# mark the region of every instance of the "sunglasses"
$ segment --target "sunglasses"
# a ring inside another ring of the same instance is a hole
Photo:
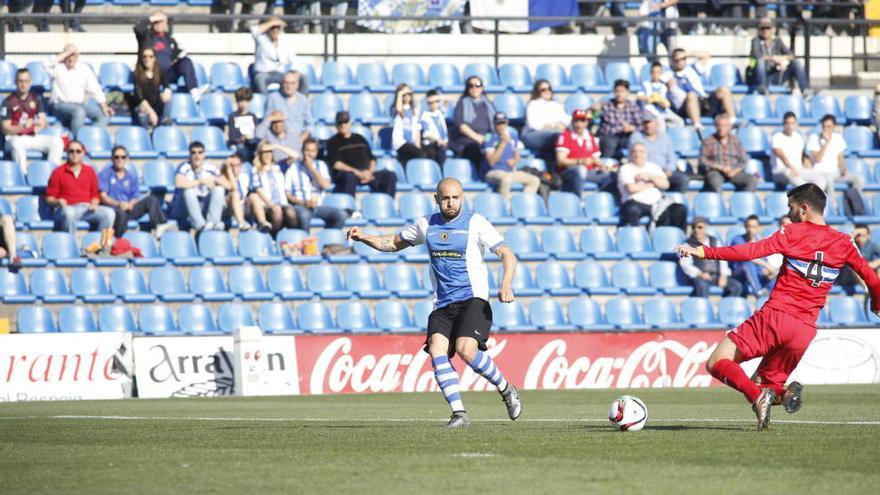
[[[269,149],[264,149],[259,151],[261,152],[259,153],[272,153],[273,151]]]
[[[538,89],[540,90],[538,91],[543,92],[550,92],[553,90],[549,87],[543,87]]]
[[[440,102],[440,100],[438,99],[434,99],[432,100],[428,100],[428,104],[439,104]]]
[[[79,154],[84,153],[84,150],[82,149],[68,149],[68,154]]]
[[[128,156],[126,155],[118,155],[111,157],[115,160],[120,160],[128,158]]]
[[[403,93],[402,96],[404,97],[408,96],[412,97],[414,95],[411,93]]]
[[[482,83],[470,83],[467,85],[468,89],[475,88],[480,88],[482,87]]]
[[[707,226],[700,224],[702,225],[695,225],[694,228],[697,229],[703,229]]]
[[[189,154],[194,155],[200,155],[204,154],[204,150],[193,150],[189,152],[191,153]]]
[[[153,55],[146,55],[146,54],[141,57],[144,59],[153,59],[156,57]]]
[[[767,30],[771,30],[772,28],[773,27],[765,26],[763,27],[758,28],[762,31]]]

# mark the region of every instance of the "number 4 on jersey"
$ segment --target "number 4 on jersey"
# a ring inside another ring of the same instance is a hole
[[[810,279],[812,287],[819,287],[819,286],[823,279],[823,266],[822,262],[824,258],[824,253],[819,251],[815,252],[815,259],[809,263],[805,276],[809,281]]]

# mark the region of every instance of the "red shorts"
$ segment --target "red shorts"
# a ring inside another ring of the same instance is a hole
[[[807,323],[781,311],[766,308],[758,311],[727,335],[736,346],[745,360],[763,357],[756,372],[762,383],[772,383],[783,386],[791,373],[796,367],[816,333],[816,325]]]

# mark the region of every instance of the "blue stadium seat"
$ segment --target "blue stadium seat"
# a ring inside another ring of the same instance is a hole
[[[582,289],[573,285],[569,273],[569,269],[554,260],[539,263],[535,271],[538,286],[544,291],[549,293],[553,296],[577,296],[581,294]]]
[[[267,273],[268,290],[284,300],[307,300],[312,298],[313,293],[306,289],[300,272],[296,267],[286,264],[274,266]]]
[[[462,91],[464,84],[460,73],[456,65],[449,63],[434,63],[429,67],[428,74],[428,86],[431,88],[441,88],[444,92],[453,93],[457,93]],[[489,83],[484,80],[484,84]]]
[[[170,192],[175,189],[174,180],[176,169],[175,165],[165,160],[158,160],[149,162],[143,165],[144,181],[144,185],[154,192],[161,193]]]
[[[518,92],[527,92],[531,90],[533,83],[531,74],[526,66],[520,63],[508,63],[500,66],[499,71],[500,84],[507,89]]]
[[[575,285],[591,295],[614,295],[618,294],[622,291],[617,287],[612,286],[609,280],[608,275],[605,269],[600,263],[590,260],[585,260],[578,263],[575,267]]]
[[[77,246],[75,237],[67,232],[51,232],[43,235],[43,255],[51,263],[60,267],[67,267],[84,266],[88,264],[88,259],[81,256],[80,252]]]
[[[659,259],[660,254],[654,250],[649,236],[645,228],[638,226],[630,226],[626,227],[619,227],[617,230],[617,242],[618,250],[630,258],[636,260],[642,260]]]
[[[130,93],[134,90],[132,69],[127,64],[120,62],[103,62],[99,69],[98,80],[104,90],[107,91],[117,90],[126,93]]]
[[[353,249],[354,253],[370,263],[389,263],[398,261],[401,257],[398,252],[382,252],[369,246],[364,243],[360,242],[358,243],[354,243]],[[361,231],[370,235],[380,235],[383,233],[377,229],[369,228],[365,228]]]
[[[274,296],[269,290],[266,285],[262,275],[254,266],[237,266],[228,271],[229,288],[236,296],[244,301],[251,301],[272,300]]]
[[[443,165],[443,177],[454,177],[461,181],[464,191],[484,191],[488,189],[488,185],[484,182],[477,180],[474,176],[473,166],[469,160],[461,158],[448,158]]]
[[[110,288],[112,293],[127,303],[147,303],[156,301],[156,296],[148,291],[142,272],[133,268],[120,268],[112,271],[110,275]]]
[[[553,222],[553,217],[549,216],[543,198],[535,193],[514,193],[511,197],[511,213],[513,217],[526,224],[532,224],[551,225]]]
[[[760,125],[777,125],[781,123],[781,118],[774,115],[772,106],[768,97],[764,95],[755,93],[746,95],[741,99],[739,116],[747,121]]]
[[[493,103],[497,112],[502,112],[506,114],[510,120],[512,125],[521,125],[525,119],[526,106],[522,99],[517,95],[511,92],[505,92],[494,97]]]
[[[514,273],[514,276],[512,282],[512,288],[515,294],[522,297],[531,297],[542,296],[544,293],[543,289],[539,288],[535,281],[531,270],[526,266],[520,265]],[[426,286],[429,282],[428,277],[428,270],[426,270],[425,280]]]
[[[140,331],[146,334],[152,335],[173,334],[179,331],[170,308],[163,304],[153,304],[141,306],[138,313],[139,327]]]
[[[847,124],[870,125],[872,120],[873,103],[872,99],[865,95],[848,95],[844,101],[844,112]]]
[[[473,208],[475,212],[480,214],[487,218],[492,223],[497,226],[506,225],[512,225],[516,224],[516,219],[510,216],[508,206],[505,200],[500,194],[492,192],[484,192],[475,196],[473,200]]]
[[[128,152],[130,157],[135,159],[150,158],[157,158],[158,154],[154,149],[149,135],[144,127],[138,126],[120,126],[116,128],[115,140],[115,144],[124,146]]]
[[[570,95],[566,97],[564,106],[566,113],[571,114],[576,110],[584,110],[590,108],[594,104],[593,98],[586,94],[578,92]]]
[[[774,219],[778,220],[781,216],[786,215],[789,211],[787,194],[784,192],[774,192],[765,196],[766,204],[766,211],[767,215]]]
[[[724,328],[728,326],[720,322],[715,314],[715,309],[710,301],[703,297],[690,297],[681,302],[681,312],[682,322],[692,328],[712,329],[719,328]]]
[[[232,301],[234,298],[234,294],[228,290],[221,274],[214,266],[193,268],[189,273],[189,281],[190,291],[206,302],[219,302]]]
[[[580,199],[577,195],[567,192],[561,192],[555,191],[550,193],[548,200],[548,214],[556,220],[564,225],[589,225],[591,221],[582,210]]]
[[[249,230],[251,231],[240,232],[238,239],[238,255],[254,265],[270,264],[278,264],[282,262],[283,258],[279,253],[269,234],[257,231]]]
[[[832,323],[841,326],[865,326],[868,322],[863,305],[860,301],[853,297],[834,297],[829,300],[828,306],[829,314]]]
[[[249,86],[239,65],[228,62],[216,62],[211,66],[210,75],[210,86],[213,91],[217,91],[234,92],[240,88]]]
[[[424,216],[429,216],[438,211],[436,204],[424,194],[414,193],[398,195],[399,209],[399,215],[407,221],[413,221]]]
[[[598,226],[588,226],[580,231],[580,249],[590,257],[600,260],[614,260],[623,258],[624,254],[618,251],[612,238],[611,237],[607,228]]]
[[[17,164],[11,161],[2,160],[0,163],[0,194],[29,194],[31,191],[31,187],[27,185],[21,170]]]
[[[361,204],[361,211],[363,212],[364,218],[374,225],[379,226],[400,226],[405,223],[398,213],[392,197],[383,193],[371,193],[362,198]]]
[[[611,91],[611,86],[606,79],[601,67],[595,64],[587,63],[578,63],[571,66],[571,75],[570,79],[571,85],[590,93],[607,93]]]
[[[161,302],[190,302],[195,299],[195,295],[191,293],[186,286],[181,272],[176,267],[158,267],[151,270],[149,275],[151,292],[157,296]]]
[[[260,305],[258,309],[258,320],[261,330],[265,333],[277,333],[298,332],[299,330],[295,322],[293,312],[289,304],[268,302]]]
[[[393,157],[387,156],[385,157],[379,157],[377,161],[377,170],[389,170],[394,172],[397,177],[397,192],[408,192],[413,190],[413,186],[408,183],[403,166]]]
[[[36,299],[28,290],[23,274],[19,272],[13,273],[6,270],[0,270],[0,300],[7,304],[28,304],[33,303]]]
[[[200,111],[210,125],[225,126],[229,116],[234,110],[232,100],[223,93],[215,92],[202,95],[199,104]]]
[[[42,61],[34,61],[27,63],[26,67],[30,73],[32,81],[31,90],[38,94],[50,91],[51,89],[51,78]]]
[[[324,123],[333,124],[335,120],[336,113],[344,109],[341,98],[328,90],[324,92],[313,95],[311,104],[313,114],[316,120],[323,121]]]
[[[500,83],[500,81],[495,67],[487,63],[468,63],[462,71],[462,81],[466,81],[470,76],[477,76],[482,80],[486,92],[499,92],[504,90]]]
[[[861,157],[880,157],[880,151],[876,143],[876,137],[870,128],[861,126],[846,126],[843,131],[843,135],[847,145],[846,155],[857,155]]]
[[[537,65],[535,75],[535,79],[544,79],[549,82],[555,93],[569,93],[574,91],[578,86],[574,85],[570,82],[565,70],[561,65],[554,63],[542,63]]]
[[[244,258],[236,254],[231,237],[228,232],[222,231],[203,231],[198,238],[198,245],[199,253],[210,261],[213,265],[240,265],[244,263]]]
[[[385,267],[384,273],[385,285],[386,289],[390,291],[398,298],[424,298],[430,295],[431,291],[425,288],[418,278],[416,271],[411,265],[403,264],[390,264]]]
[[[413,63],[396,63],[392,68],[392,84],[397,85],[404,83],[408,84],[414,91],[421,92],[425,91],[431,88],[426,82],[424,71],[420,65]]]
[[[31,230],[48,230],[52,229],[54,225],[54,221],[48,207],[43,198],[36,196],[22,196],[16,202],[16,222],[24,224]]]
[[[750,157],[763,158],[767,157],[770,149],[770,142],[765,132],[759,127],[752,125],[748,125],[737,129],[736,135]]]
[[[316,265],[309,267],[306,276],[308,289],[314,292],[323,299],[347,299],[352,297],[352,291],[346,290],[340,274],[334,266],[330,265]]]
[[[619,219],[617,215],[617,207],[613,196],[607,192],[594,192],[586,195],[584,201],[584,211],[587,216],[601,225],[617,225]]]
[[[195,242],[192,236],[189,232],[177,231],[170,231],[163,234],[159,241],[161,254],[175,265],[180,266],[197,266],[202,265],[207,261],[204,257],[199,255]]]
[[[799,96],[789,95],[778,95],[775,100],[776,108],[775,114],[781,122],[785,113],[791,111],[797,116],[798,120],[801,125],[811,125],[817,122],[807,111],[803,98]]]
[[[106,282],[100,270],[92,268],[80,268],[75,270],[71,274],[71,290],[74,295],[82,300],[86,303],[112,303],[116,297],[109,292]]]
[[[615,327],[616,329],[628,331],[650,329],[650,326],[644,323],[638,307],[632,300],[625,298],[612,298],[605,303],[605,313],[607,322]]]
[[[267,102],[267,98],[265,94],[259,93],[253,93],[251,103],[249,107],[249,110],[254,113],[257,118],[261,120],[265,117],[265,110]],[[206,95],[203,95],[203,102]],[[301,92],[305,90],[301,88]],[[205,115],[207,119],[209,115]]]
[[[178,318],[181,332],[194,335],[218,333],[219,332],[210,309],[206,305],[200,304],[187,304],[180,307],[178,311]]]
[[[129,262],[129,259],[124,257],[114,257],[110,255],[103,255],[99,253],[94,257],[91,258],[92,263],[97,267],[121,267],[128,266]],[[100,243],[101,232],[93,231],[85,234],[81,239],[81,247],[82,251],[86,250],[88,246]]]
[[[328,308],[320,302],[311,302],[302,304],[297,307],[297,320],[301,329],[310,333],[333,333],[339,331]]]
[[[729,87],[733,93],[746,93],[749,88],[745,83],[737,67],[731,63],[720,63],[712,66],[710,70],[710,76],[711,88],[725,87]]]
[[[611,330],[615,327],[606,323],[602,310],[598,303],[593,299],[585,297],[580,297],[570,301],[568,306],[569,320],[571,325],[578,329],[590,331],[606,331]]]
[[[752,310],[749,304],[745,298],[737,297],[725,297],[721,299],[719,306],[719,318],[722,323],[732,327],[740,324],[748,318],[751,314]]]
[[[392,84],[387,71],[382,63],[359,63],[357,70],[357,84],[368,89],[373,92],[394,92],[395,88]]]
[[[811,116],[818,121],[828,114],[833,115],[839,124],[845,121],[845,117],[840,108],[839,103],[835,96],[824,94],[812,96],[810,103]]]
[[[18,333],[26,334],[35,333],[54,333],[58,331],[53,317],[51,312],[45,306],[24,306],[17,309],[16,318]]]
[[[158,249],[154,238],[148,232],[134,231],[127,231],[124,236],[132,245],[141,251],[143,258],[134,258],[133,262],[135,266],[160,266],[166,263],[165,257],[161,255]]]
[[[510,330],[517,331],[528,330],[533,328],[528,322],[523,305],[519,301],[515,300],[509,303],[502,303],[499,301],[495,300],[490,302],[493,316],[493,327],[502,330]]]
[[[384,299],[391,297],[391,292],[384,288],[375,267],[369,264],[353,264],[346,267],[345,278],[345,282],[346,288],[362,299]]]
[[[751,215],[759,215],[761,223],[771,222],[775,219],[766,215],[759,196],[753,192],[747,191],[736,191],[732,196],[730,202],[730,212],[738,219],[743,220]]]
[[[550,299],[538,299],[531,302],[529,306],[529,311],[531,324],[541,330],[549,331],[570,330],[571,326],[567,321],[557,301]]]
[[[17,70],[17,66],[12,62],[4,60],[0,60],[0,92],[5,93],[11,93],[17,90],[15,81]]]
[[[671,261],[659,261],[649,265],[649,277],[650,285],[664,294],[669,295],[690,295],[694,288],[688,284],[684,275],[680,269],[678,263]]]
[[[322,84],[329,88],[333,88],[336,93],[341,93],[361,91],[362,87],[356,83],[350,67],[345,62],[324,61],[321,72],[321,80]]]
[[[430,300],[423,300],[416,303],[413,308],[414,324],[420,329],[426,329],[429,316],[433,309],[433,302]]]
[[[112,148],[112,141],[106,128],[94,126],[85,126],[80,128],[77,134],[77,140],[81,142],[86,149],[88,156],[94,159],[105,159],[110,158],[110,152]]]
[[[173,93],[172,98],[166,108],[167,114],[177,125],[201,125],[206,123],[206,119],[201,114],[196,106],[194,101],[189,93]]]
[[[642,268],[638,263],[627,261],[615,262],[611,270],[611,280],[615,287],[620,288],[626,295],[653,295],[657,293],[657,289],[650,286],[645,278],[644,272]]]
[[[439,165],[434,160],[422,158],[418,159],[411,159],[407,164],[407,182],[422,191],[435,191],[438,182],[442,179],[442,174]]]
[[[32,294],[45,303],[73,303],[76,299],[69,291],[66,280],[60,271],[49,268],[35,269],[31,274],[31,281],[30,285]]]
[[[256,326],[256,324],[251,308],[245,304],[237,303],[228,303],[219,306],[217,309],[217,318],[219,330],[224,333],[231,334],[237,329],[247,326]]]
[[[372,317],[369,307],[362,302],[358,301],[347,301],[339,304],[336,308],[336,318],[337,326],[344,331],[349,332],[358,333],[381,332],[381,328],[378,327]]]
[[[291,65],[291,70],[297,71],[301,76],[301,82],[300,86],[303,93],[307,92],[313,94],[317,92],[321,92],[326,89],[324,85],[320,83],[314,68],[310,63],[304,62],[298,62]]]
[[[133,333],[138,331],[132,312],[126,306],[118,304],[107,304],[99,307],[98,314],[98,331],[105,332],[128,332]]]
[[[189,143],[185,134],[179,127],[173,126],[159,126],[154,128],[152,137],[153,141],[153,149],[162,155],[169,158],[188,158],[188,147]],[[145,171],[145,181],[147,177]]]
[[[605,79],[612,88],[615,81],[621,79],[628,81],[630,84],[630,90],[634,92],[639,91],[641,87],[640,81],[639,81],[634,69],[628,62],[609,62],[605,67]]]
[[[367,91],[351,95],[348,101],[348,108],[350,113],[351,119],[369,125],[386,125],[390,123],[391,119],[387,112],[383,111],[376,97],[371,93]]]
[[[506,245],[511,248],[517,256],[520,261],[543,261],[549,258],[548,254],[542,250],[535,232],[525,227],[517,226],[509,229],[505,234]]]
[[[665,255],[672,255],[675,247],[676,246],[684,243],[686,237],[684,232],[677,227],[669,226],[660,226],[655,228],[652,237],[654,250],[661,254],[661,258]]]
[[[342,245],[349,248],[353,245],[347,238],[346,232],[341,229],[324,228],[317,233],[318,251],[322,252],[325,246],[329,244],[333,244]],[[357,263],[361,261],[360,256],[356,254],[334,254],[325,257],[332,263]]]
[[[381,301],[375,307],[376,322],[378,326],[387,331],[396,332],[417,332],[421,330],[415,325],[405,304],[399,301],[393,300],[389,301]]]
[[[709,220],[710,224],[731,224],[736,222],[736,217],[727,214],[727,210],[720,193],[704,191],[698,193],[694,198],[694,207],[690,211],[697,212]]]
[[[660,298],[652,298],[645,301],[643,306],[645,323],[656,329],[680,329],[682,324],[675,306],[671,300]]]
[[[203,126],[194,127],[191,132],[191,142],[199,141],[205,146],[206,158],[225,158],[232,154],[232,150],[227,146],[226,139],[222,130],[214,126],[207,125]]]
[[[683,127],[669,127],[667,131],[673,143],[675,150],[680,157],[685,158],[694,158],[700,155],[701,142],[698,135],[693,127],[687,126]]]
[[[98,330],[92,313],[86,306],[73,305],[71,306],[65,306],[60,309],[58,317],[58,328],[60,332],[69,333],[94,332]]]
[[[565,227],[557,226],[552,226],[544,229],[542,233],[542,246],[544,251],[557,260],[581,260],[586,258],[586,253],[579,251],[572,234],[571,230]]]

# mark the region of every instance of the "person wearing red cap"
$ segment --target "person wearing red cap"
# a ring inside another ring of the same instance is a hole
[[[614,180],[610,171],[601,160],[600,148],[594,136],[587,130],[588,114],[585,110],[575,110],[572,114],[571,129],[565,131],[558,136],[556,143],[557,172],[562,180],[561,190],[581,195],[585,181],[593,182],[602,190],[606,190],[613,185]]]

